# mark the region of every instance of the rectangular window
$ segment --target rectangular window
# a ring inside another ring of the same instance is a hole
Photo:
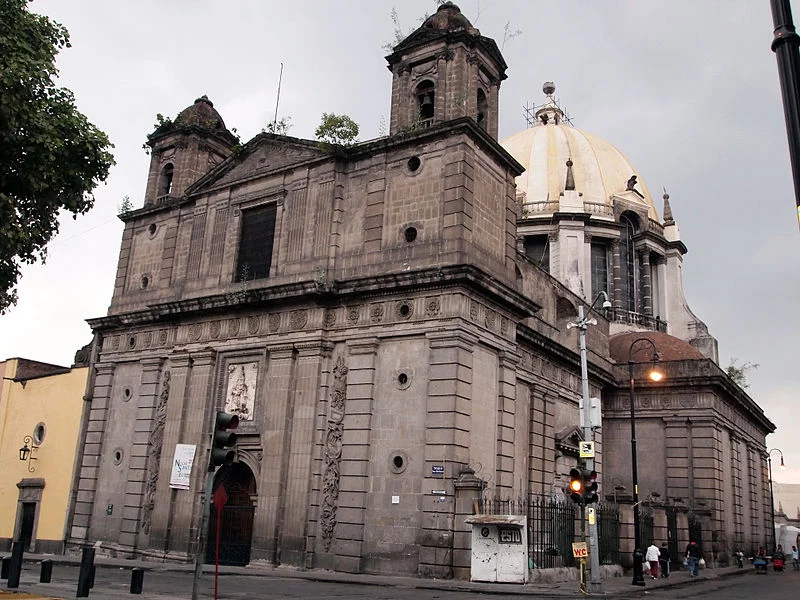
[[[592,297],[596,296],[601,291],[608,293],[608,251],[606,243],[591,243],[591,275]]]
[[[241,217],[242,221],[235,280],[241,281],[265,278],[269,277],[273,250],[277,204],[272,203],[241,211]]]
[[[549,240],[547,235],[535,235],[524,237],[524,253],[532,262],[548,273],[550,273]]]

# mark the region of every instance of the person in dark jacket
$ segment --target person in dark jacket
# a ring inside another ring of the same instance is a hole
[[[700,547],[693,539],[688,545],[686,551],[686,556],[689,566],[691,576],[695,577],[699,575],[698,568],[700,559],[702,558],[702,552]]]
[[[669,552],[668,546],[666,542],[664,542],[661,547],[659,551],[659,561],[661,577],[664,578],[668,578],[670,573],[669,572],[670,562],[671,558]]]

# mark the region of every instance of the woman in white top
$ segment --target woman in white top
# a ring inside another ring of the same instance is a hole
[[[653,543],[646,550],[645,560],[649,562],[650,566],[650,574],[652,580],[658,578],[659,560],[660,551],[658,547]]]

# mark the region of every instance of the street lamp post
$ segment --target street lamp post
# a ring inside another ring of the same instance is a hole
[[[780,455],[780,469],[785,469],[784,457],[782,452],[779,448],[774,448],[769,450],[767,454],[770,495],[770,510],[772,530],[771,536],[772,542],[772,551],[774,552],[776,548],[775,523],[774,518],[774,513],[775,509],[774,505],[773,486],[771,456],[773,452],[778,452]]]
[[[654,369],[658,359],[657,349],[653,341],[645,337],[641,337],[634,340],[629,347],[629,358],[628,362],[630,387],[631,451],[632,472],[634,533],[633,568],[632,585],[645,586],[643,574],[643,553],[641,548],[639,506],[638,487],[637,452],[635,426],[634,364],[632,359],[634,346],[640,342],[645,342],[652,346],[654,367],[650,374],[650,378],[655,381],[660,381],[662,375]]]
[[[588,311],[584,315],[583,304],[578,305],[578,323],[568,323],[567,328],[577,327],[579,331],[579,339],[581,366],[582,388],[582,398],[583,406],[582,413],[584,440],[589,441],[594,441],[594,431],[590,416],[592,411],[589,393],[586,333],[589,324],[596,324],[597,320],[589,318],[600,298],[605,299],[602,305],[604,309],[611,308],[611,304],[605,291],[600,291],[595,298]],[[601,586],[599,556],[599,545],[596,519],[590,519],[589,526],[589,540],[590,552],[589,556],[591,592],[596,593],[601,592]],[[594,470],[594,458],[589,458],[586,462],[586,468],[590,471]]]

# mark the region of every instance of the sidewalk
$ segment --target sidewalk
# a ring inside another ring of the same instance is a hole
[[[572,598],[580,596],[577,582],[512,584],[478,583],[458,580],[426,579],[404,576],[384,576],[346,573],[321,570],[300,570],[295,567],[251,565],[244,567],[220,566],[220,573],[230,576],[298,578],[312,581],[395,587],[517,596],[539,596]],[[634,598],[642,596],[649,590],[673,588],[752,573],[752,568],[727,567],[715,569],[703,569],[698,577],[692,578],[687,570],[673,572],[669,578],[653,580],[647,577],[645,587],[633,586],[629,575],[602,580],[602,593],[595,596],[622,598]],[[141,568],[149,572],[176,572],[191,573],[195,569],[193,564],[167,563],[110,558],[98,556],[95,561],[96,568],[132,569]],[[45,559],[51,559],[55,565],[79,566],[81,557],[75,556],[34,554],[26,554],[24,559],[29,568]],[[22,581],[17,592],[35,594],[35,586]],[[213,575],[214,565],[204,565],[204,573]],[[7,589],[4,580],[0,585],[0,596],[6,596]],[[42,598],[33,594],[30,598]],[[16,598],[25,597],[20,594]]]

